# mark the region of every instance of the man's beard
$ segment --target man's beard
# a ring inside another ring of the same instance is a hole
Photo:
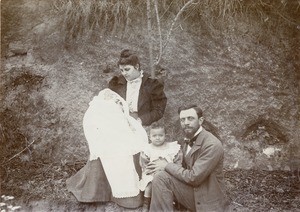
[[[183,129],[186,137],[188,138],[192,138],[197,130],[194,128],[188,127],[186,127]]]

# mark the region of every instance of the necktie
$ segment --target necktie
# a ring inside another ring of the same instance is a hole
[[[191,139],[186,138],[184,139],[187,144],[191,147],[193,146],[199,134],[195,136]]]
[[[191,147],[192,147],[194,142],[192,141],[194,140],[186,138],[184,139],[185,143],[186,143]]]

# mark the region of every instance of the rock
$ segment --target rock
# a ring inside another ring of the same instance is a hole
[[[9,51],[8,55],[16,56],[21,55],[26,55],[28,50],[28,47],[27,47],[23,44],[20,42],[13,42],[15,43],[10,43],[9,46]]]
[[[291,171],[290,167],[286,165],[287,166],[284,166],[283,170],[286,171]]]
[[[282,149],[270,146],[262,150],[264,154],[266,154],[268,157],[269,158],[273,155],[274,155],[276,151],[280,151]]]
[[[269,171],[273,171],[274,170],[272,166],[271,165],[267,165]]]
[[[281,188],[276,188],[276,192],[280,193],[284,193],[284,190]]]

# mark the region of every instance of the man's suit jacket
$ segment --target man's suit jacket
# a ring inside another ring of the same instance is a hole
[[[223,211],[228,203],[225,192],[225,187],[223,179],[223,172],[222,174],[224,152],[221,141],[209,132],[203,129],[198,136],[193,146],[189,152],[184,158],[184,167],[178,165],[173,163],[168,164],[165,169],[167,172],[179,180],[188,184],[194,188],[195,207],[197,211]],[[185,151],[187,144],[184,144],[183,149]]]
[[[156,121],[157,121],[163,117],[167,102],[167,98],[164,92],[164,86],[156,79],[152,79],[146,72],[142,78],[142,83],[140,89],[138,100],[138,115],[141,120],[143,125],[147,126]],[[122,76],[114,76],[110,81],[108,87],[117,93],[126,100],[127,80]]]

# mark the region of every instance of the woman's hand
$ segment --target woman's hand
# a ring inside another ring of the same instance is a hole
[[[166,160],[156,160],[158,161],[151,162],[148,164],[146,168],[146,172],[144,173],[148,174],[151,174],[156,173],[156,172],[165,170],[165,168],[168,163]]]
[[[129,115],[135,119],[136,119],[140,118],[138,117],[138,113],[136,112],[130,112]]]
[[[130,116],[137,120],[142,126],[142,120],[138,117],[138,113],[136,112],[130,112]]]

